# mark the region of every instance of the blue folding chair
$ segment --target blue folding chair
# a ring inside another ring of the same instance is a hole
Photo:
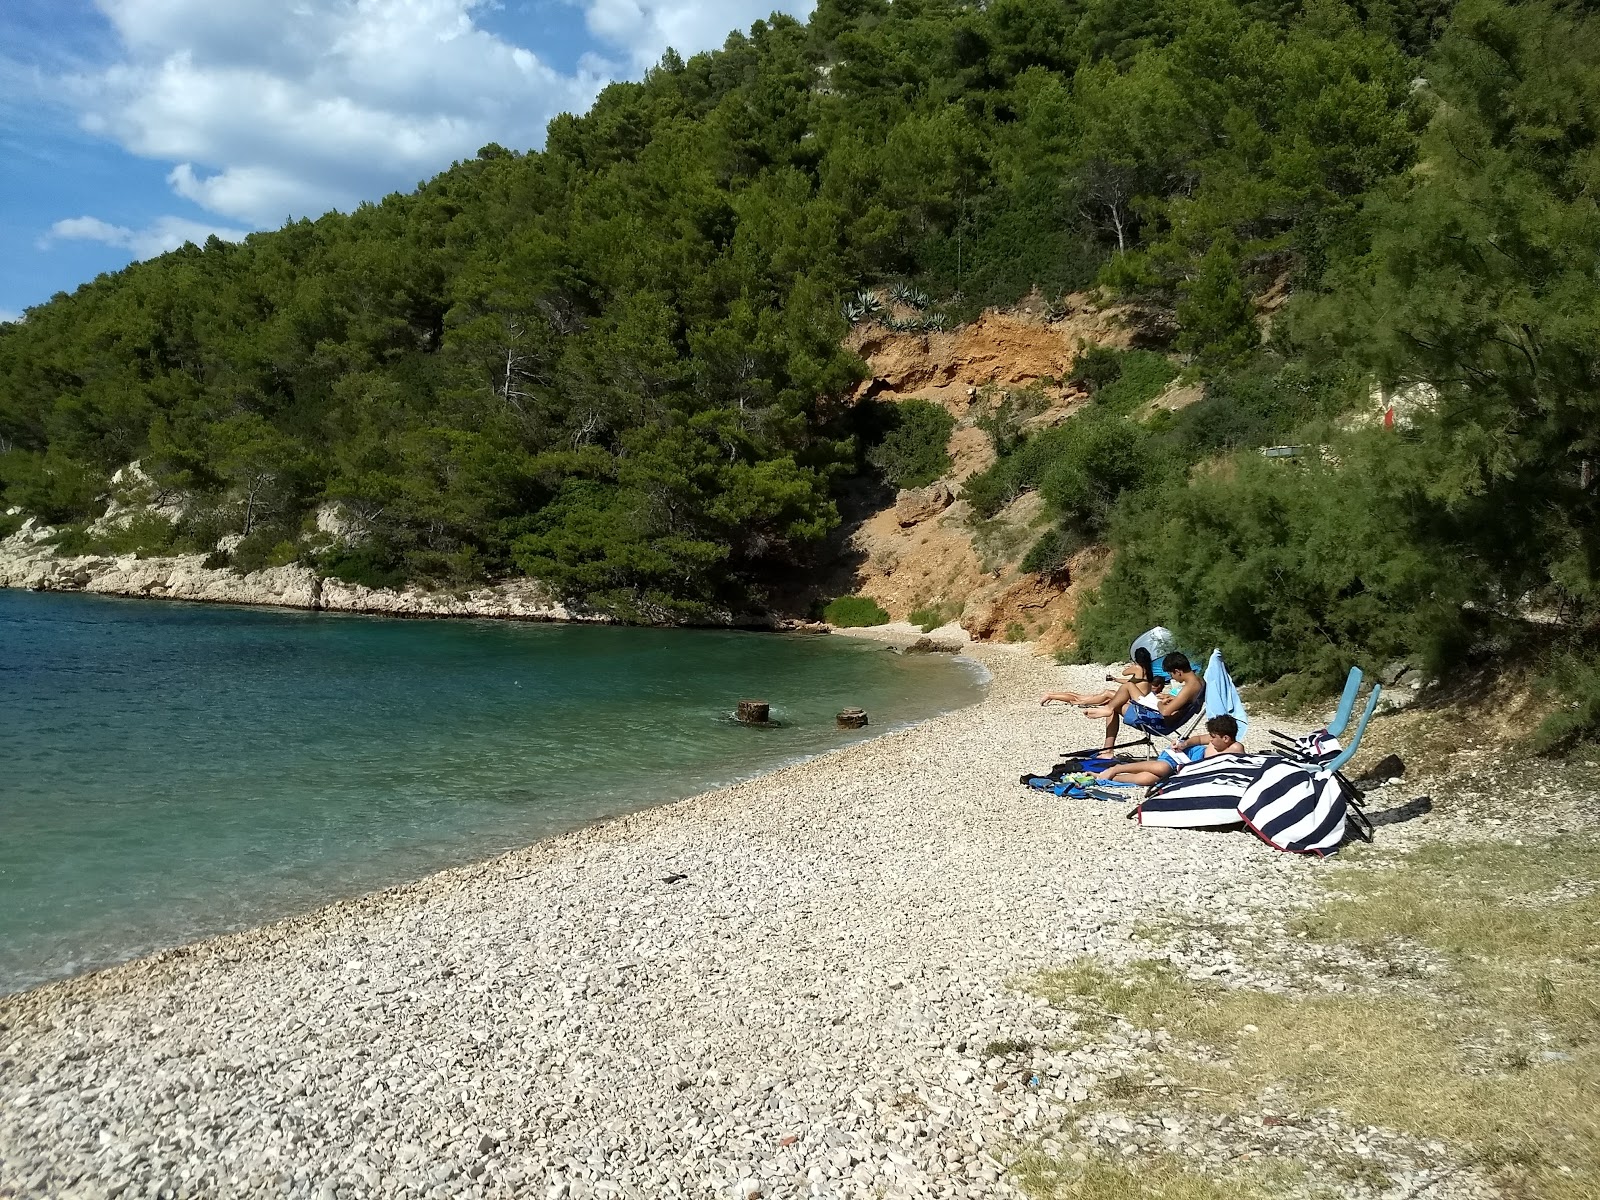
[[[1349,672],[1337,711],[1320,733],[1337,739],[1344,731],[1350,720],[1363,679],[1363,671],[1354,665]],[[1276,730],[1268,730],[1273,739],[1273,748],[1275,752],[1303,759],[1308,757],[1301,738]]]
[[[1383,689],[1381,684],[1374,684],[1364,711],[1349,745],[1342,750],[1333,760],[1323,766],[1320,773],[1331,774],[1338,773],[1357,751],[1368,724],[1376,708]]]
[[[1364,809],[1364,792],[1342,774],[1342,769],[1355,755],[1382,693],[1382,684],[1374,684],[1364,711],[1349,745],[1334,758],[1318,770],[1316,777],[1320,781],[1332,777],[1337,779],[1346,801],[1346,818],[1354,835],[1364,841],[1371,842],[1374,836],[1374,826]]]

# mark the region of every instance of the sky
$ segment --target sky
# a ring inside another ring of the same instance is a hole
[[[409,189],[491,141],[520,150],[540,147],[548,119],[562,111],[583,111],[607,81],[639,77],[669,45],[685,56],[720,45],[728,34],[778,9],[804,16],[814,0],[0,0],[0,320],[16,320],[27,308],[106,272],[213,234],[229,239]]]

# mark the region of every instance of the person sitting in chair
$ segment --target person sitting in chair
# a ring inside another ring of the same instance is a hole
[[[1204,680],[1193,668],[1187,657],[1181,653],[1173,652],[1163,657],[1162,667],[1171,682],[1157,693],[1137,694],[1129,684],[1118,690],[1107,704],[1086,710],[1085,717],[1107,720],[1103,751],[1109,753],[1114,750],[1121,723],[1125,721],[1132,727],[1146,732],[1167,733],[1176,728],[1194,712],[1204,693]]]
[[[1097,780],[1149,786],[1156,784],[1192,763],[1224,754],[1244,753],[1244,747],[1238,740],[1238,724],[1232,716],[1224,714],[1210,719],[1206,722],[1204,735],[1181,740],[1152,760],[1137,762],[1118,763],[1096,775]]]
[[[1099,706],[1111,703],[1122,688],[1128,688],[1136,695],[1147,695],[1155,684],[1155,675],[1150,652],[1140,646],[1135,652],[1134,660],[1121,674],[1122,683],[1121,688],[1109,688],[1097,693],[1087,693],[1071,691],[1047,693],[1040,701],[1044,707],[1053,701],[1083,706]],[[1115,682],[1112,676],[1107,675],[1107,682]]]

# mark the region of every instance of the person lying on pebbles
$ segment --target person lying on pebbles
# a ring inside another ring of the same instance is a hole
[[[1141,646],[1135,652],[1134,662],[1125,667],[1121,674],[1122,684],[1119,688],[1111,688],[1095,693],[1071,691],[1047,693],[1041,700],[1041,706],[1046,706],[1054,701],[1088,707],[1109,705],[1124,691],[1130,692],[1130,696],[1144,696],[1150,692],[1155,679],[1151,654]],[[1115,682],[1114,677],[1107,675],[1107,681]]]
[[[1101,781],[1111,781],[1142,786],[1153,786],[1192,763],[1224,754],[1244,753],[1244,747],[1238,740],[1238,724],[1232,716],[1224,714],[1207,720],[1204,735],[1181,740],[1152,760],[1114,764],[1094,777]]]

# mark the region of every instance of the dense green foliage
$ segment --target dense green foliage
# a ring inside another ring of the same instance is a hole
[[[586,115],[557,118],[539,154],[490,147],[410,194],[231,244],[191,246],[63,295],[0,332],[0,478],[9,501],[56,522],[93,517],[112,470],[137,458],[161,487],[187,499],[178,539],[243,533],[235,564],[298,556],[348,578],[464,581],[521,570],[562,592],[638,618],[672,618],[759,604],[772,573],[799,565],[835,523],[834,484],[865,465],[864,431],[840,403],[862,368],[842,346],[844,302],[864,286],[912,281],[950,314],[1105,279],[1194,316],[1184,335],[1201,361],[1232,363],[1245,343],[1242,298],[1291,261],[1321,273],[1369,187],[1407,164],[1412,149],[1409,45],[1395,39],[1396,18],[1323,0],[1300,12],[1226,0],[1178,0],[1128,11],[1100,0],[1001,0],[982,9],[946,1],[826,0],[806,25],[778,16],[685,63],[670,52],[642,82],[610,86]],[[925,442],[873,455],[899,483],[926,477]],[[331,503],[352,530],[341,550],[310,536],[310,514]],[[1400,22],[1420,47],[1428,23]]]
[[[880,441],[868,451],[867,460],[898,488],[918,488],[928,485],[948,472],[952,463],[947,448],[955,422],[950,413],[939,405],[917,398],[892,406],[893,417]]]
[[[1123,352],[1100,347],[1092,363],[1075,363],[1074,379],[1088,384],[1097,411],[1128,415],[1160,394],[1178,372],[1166,356],[1145,350]]]
[[[823,611],[823,619],[830,624],[842,628],[870,627],[885,624],[890,620],[889,614],[868,596],[849,595],[837,598],[826,605]]]
[[[1401,400],[1402,418],[1394,431],[1350,423],[1302,430],[1303,454],[1277,463],[1249,453],[1199,471],[1185,486],[1155,489],[1120,506],[1110,531],[1119,556],[1100,597],[1079,622],[1088,651],[1106,653],[1159,615],[1191,642],[1228,644],[1247,677],[1297,670],[1335,679],[1348,663],[1421,652],[1440,670],[1474,647],[1504,647],[1553,629],[1591,663],[1597,578],[1596,461],[1600,427],[1600,21],[1578,7],[1463,0],[1439,45],[1418,101],[1430,117],[1420,142],[1420,166],[1378,187],[1366,207],[1367,249],[1336,260],[1296,304],[1288,344],[1308,364],[1232,377],[1224,426],[1246,441],[1327,408],[1344,378],[1358,397],[1372,378]],[[1567,701],[1546,734],[1553,741],[1597,728],[1595,668],[1572,662],[1555,673]]]
[[[778,16],[685,63],[671,53],[642,82],[610,86],[586,115],[557,118],[540,153],[486,149],[411,194],[229,245],[192,246],[64,295],[0,330],[0,479],[8,502],[58,523],[95,516],[112,470],[136,458],[184,516],[116,537],[175,547],[243,535],[227,556],[237,567],[298,557],[344,579],[457,582],[523,571],[572,596],[637,619],[688,619],[762,603],[773,578],[805,564],[836,523],[835,488],[863,472],[909,487],[946,471],[943,410],[846,403],[863,367],[842,345],[848,322],[895,298],[931,321],[1095,282],[1152,313],[1153,347],[1083,355],[1072,376],[1093,394],[1080,415],[1031,438],[1006,407],[988,423],[999,458],[964,490],[980,517],[1035,489],[1057,520],[1028,556],[1042,570],[1093,538],[1116,549],[1111,575],[1078,624],[1086,653],[1121,654],[1130,634],[1161,620],[1190,645],[1225,644],[1244,678],[1296,671],[1334,679],[1348,663],[1421,652],[1441,661],[1534,611],[1581,642],[1594,627],[1600,511],[1600,19],[1570,0],[1269,4],[1248,0],[992,0],[824,0],[807,24]],[[1180,370],[1205,398],[1175,412],[1146,410]],[[1397,429],[1377,428],[1375,386],[1401,402]],[[341,540],[314,532],[329,505],[348,528]]]
[[[1165,357],[1146,351],[1125,352],[1101,349],[1080,364],[1081,373],[1073,378],[1089,385],[1093,399],[1089,406],[1071,419],[1027,439],[1014,436],[1006,426],[1005,413],[988,428],[999,456],[991,466],[965,483],[963,494],[980,517],[990,517],[1025,491],[1038,490],[1084,535],[1101,534],[1114,502],[1125,489],[1146,485],[1157,470],[1155,442],[1146,426],[1124,418],[1159,394],[1177,373]]]

